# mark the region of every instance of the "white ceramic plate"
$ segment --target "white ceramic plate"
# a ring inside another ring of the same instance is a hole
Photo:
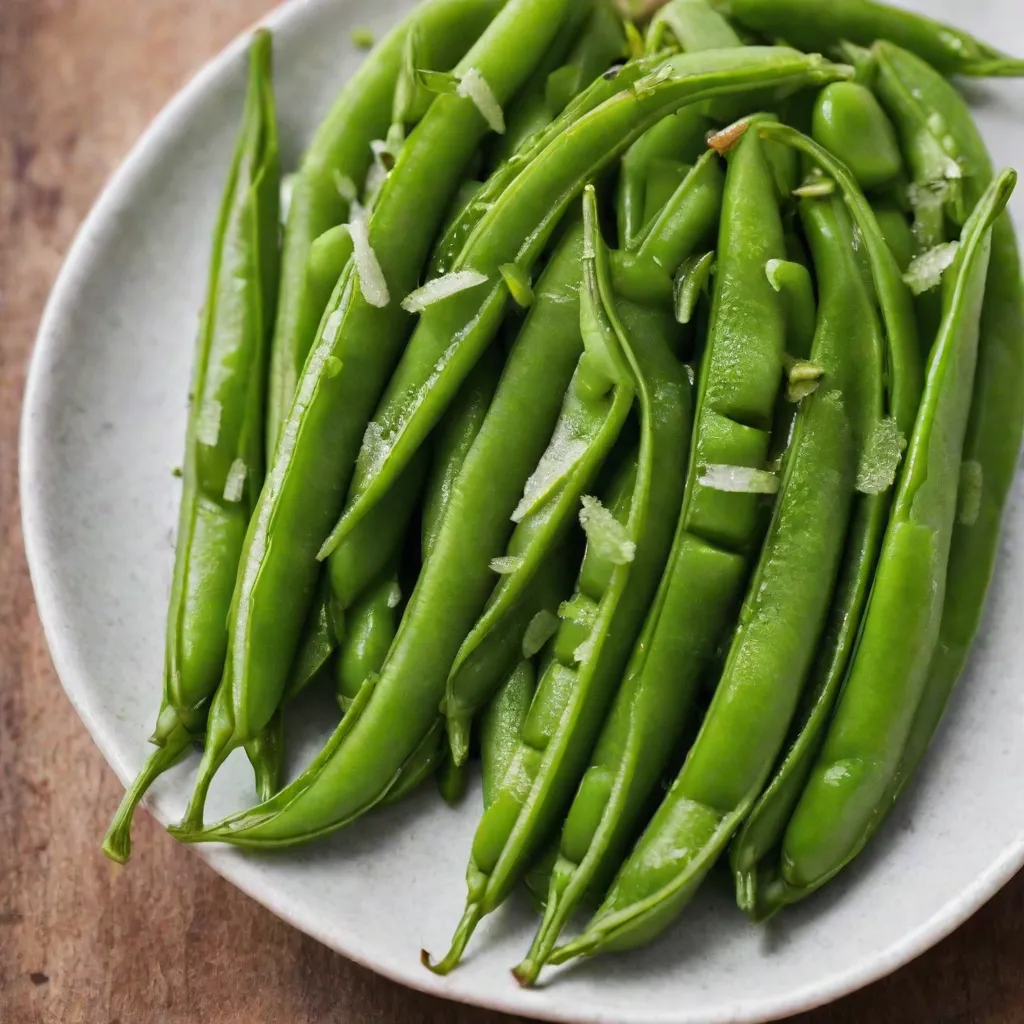
[[[673,930],[650,949],[565,971],[538,991],[521,991],[507,972],[527,947],[535,918],[519,898],[482,925],[463,968],[439,980],[419,965],[420,946],[442,953],[462,909],[465,861],[480,802],[475,792],[453,813],[427,787],[416,798],[302,851],[263,857],[210,846],[198,851],[223,875],[286,920],[352,959],[413,987],[469,1002],[552,1020],[681,1024],[763,1020],[799,1011],[839,996],[895,969],[946,935],[998,889],[1024,862],[1024,693],[1021,664],[1024,654],[1024,487],[1018,483],[1008,514],[1001,564],[983,637],[924,772],[876,842],[836,884],[766,929],[751,927],[735,909],[726,886],[710,884]],[[40,611],[53,657],[68,694],[107,759],[124,782],[133,777],[144,757],[158,699],[178,488],[170,470],[180,461],[196,315],[203,298],[210,234],[242,105],[245,40],[240,40],[200,73],[155,122],[112,181],[79,235],[51,297],[31,367],[22,435],[22,494],[26,543]],[[337,89],[360,60],[348,40],[352,25],[371,25],[379,36],[409,6],[410,0],[311,0],[282,7],[269,18],[277,37],[277,83],[286,157],[293,163]],[[998,163],[1024,168],[1024,85],[1004,83],[976,88],[984,127]],[[1018,0],[978,0],[970,6],[972,29],[1006,49],[1024,55],[1024,17]],[[209,820],[253,800],[248,765],[236,754],[219,776],[211,796]],[[293,746],[296,764],[310,756],[335,719],[329,701],[311,701],[290,717],[302,735]],[[163,823],[181,817],[195,760],[158,782],[148,805]],[[963,22],[966,11],[956,0],[917,0],[914,7]],[[1024,188],[1013,200],[1018,223],[1024,224]],[[97,845],[107,820],[96,818]]]

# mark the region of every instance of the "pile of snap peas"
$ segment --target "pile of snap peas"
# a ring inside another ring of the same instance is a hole
[[[176,838],[262,849],[303,844],[407,795],[432,776],[449,803],[462,799],[471,761],[481,761],[484,810],[469,856],[467,905],[447,956],[423,963],[442,974],[456,967],[477,924],[523,883],[544,915],[516,978],[532,985],[544,966],[647,943],[674,921],[717,862],[733,873],[738,907],[762,922],[838,875],[877,831],[923,757],[978,631],[1024,428],[1024,291],[1008,203],[1017,175],[996,172],[952,75],[1024,75],[1024,64],[955,29],[869,0],[673,0],[624,15],[610,0],[425,0],[380,43],[337,98],[293,174],[281,177],[268,31],[253,36],[245,113],[218,220],[191,392],[162,696],[150,756],[108,829],[104,852],[125,862],[134,808],[157,777],[201,744],[196,787]],[[326,746],[291,783],[281,779],[288,703],[309,686],[333,686],[342,715]],[[253,765],[258,804],[211,825],[202,820],[207,789],[226,757],[242,746]],[[566,942],[565,927],[584,909],[583,930]]]

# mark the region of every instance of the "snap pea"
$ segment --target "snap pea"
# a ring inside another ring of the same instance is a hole
[[[339,624],[335,623],[331,602],[331,588],[328,570],[326,566],[321,574],[316,600],[310,611],[282,700],[282,706],[303,691],[316,679],[329,663],[337,647],[339,634],[344,634],[344,621]]]
[[[905,272],[915,253],[915,245],[912,231],[905,215],[898,207],[891,203],[879,202],[871,205],[883,236],[894,256],[900,272]]]
[[[522,730],[537,688],[536,668],[530,659],[522,659],[504,681],[488,703],[481,718],[481,757],[483,802],[485,809],[491,806],[499,792],[505,773],[519,746]]]
[[[714,698],[680,774],[617,877],[603,903],[581,937],[555,951],[550,962],[561,963],[573,957],[629,948],[649,941],[672,922],[693,895],[758,796],[783,743],[821,634],[837,575],[853,499],[858,460],[850,407],[856,402],[857,355],[847,348],[845,332],[820,319],[811,357],[822,370],[821,387],[803,400],[784,467],[782,484],[762,553],[747,595]]]
[[[963,454],[963,464],[978,466],[972,485],[971,514],[959,516],[953,528],[942,622],[927,681],[896,776],[871,829],[878,828],[923,757],[964,667],[980,623],[998,549],[1003,512],[1016,472],[1024,424],[1024,292],[1021,281],[1019,253],[1010,214],[1004,211],[995,221],[982,317],[974,394]],[[966,104],[959,93],[922,61],[896,47],[879,45],[884,68],[913,90],[928,108],[941,113],[942,137],[954,157],[966,170],[963,195],[968,210],[972,210],[993,178],[992,163]],[[885,102],[885,72],[879,75],[878,88]]]
[[[162,703],[153,739],[156,747],[129,788],[107,832],[102,849],[110,858],[123,863],[130,855],[133,811],[153,781],[181,758],[191,743],[203,735],[210,701],[223,669],[227,646],[226,621],[247,525],[263,478],[263,410],[270,329],[274,314],[280,174],[276,118],[272,84],[272,42],[269,32],[258,31],[249,51],[249,83],[242,125],[227,180],[214,235],[205,312],[196,345],[191,406],[187,430],[175,565],[168,614]],[[272,781],[277,770],[265,760],[274,749],[251,750],[258,775]]]
[[[533,173],[521,173],[477,227],[455,265],[457,269],[471,268],[487,277],[485,283],[426,309],[374,419],[371,441],[361,450],[346,510],[321,552],[327,555],[386,492],[398,471],[407,463],[444,410],[451,396],[497,330],[508,295],[497,268],[513,261],[525,270],[531,266],[569,202],[587,180],[623,151],[637,137],[673,109],[713,96],[750,92],[762,88],[786,92],[819,81],[846,77],[849,70],[826,64],[820,57],[801,55],[784,48],[745,48],[678,55],[667,60],[658,72],[568,125],[528,166]],[[527,225],[522,210],[532,211]]]
[[[353,606],[346,620],[346,632],[339,656],[336,692],[340,706],[346,710],[365,682],[371,675],[379,675],[396,633],[401,593],[396,574],[392,571],[385,571],[379,581],[368,589]]]
[[[811,679],[783,758],[733,842],[730,853],[739,907],[762,919],[778,910],[778,864],[765,862],[774,854],[816,756],[856,641],[890,505],[891,490],[857,496],[843,562],[826,630],[811,672]],[[811,247],[820,298],[820,332],[845,346],[849,353],[848,391],[844,391],[857,451],[862,458],[872,427],[886,415],[883,383],[885,342],[873,297],[855,258],[854,229],[841,197],[802,201],[801,218]]]
[[[809,51],[829,52],[845,41],[868,47],[877,40],[888,40],[914,53],[943,73],[979,76],[1019,76],[1024,74],[1024,63],[976,39],[967,33],[923,15],[870,0],[778,0],[710,0],[715,7],[747,28],[770,37],[784,38],[789,44]]]
[[[663,159],[653,162],[646,183],[644,202],[643,223],[648,224],[666,204],[692,168],[692,164],[670,159]]]
[[[940,636],[951,538],[956,515],[961,461],[971,402],[993,223],[1003,211],[1016,182],[1016,173],[1007,170],[990,186],[965,225],[957,258],[945,277],[943,322],[929,361],[926,386],[890,519],[862,631],[850,672],[822,749],[787,828],[783,843],[782,878],[785,885],[803,895],[829,880],[857,854],[873,831],[873,820],[885,810],[885,798],[895,778],[927,681],[930,660]]]
[[[439,531],[441,522],[467,454],[475,440],[497,388],[502,369],[502,357],[494,346],[485,355],[469,377],[460,393],[437,429],[432,448],[431,467],[427,482],[422,519],[422,547],[425,556],[429,556]]]
[[[903,166],[895,128],[869,88],[857,82],[837,82],[825,87],[818,96],[813,113],[811,136],[847,165],[863,189],[871,190],[889,183],[899,175]]]
[[[440,720],[438,709],[451,663],[494,583],[489,561],[502,552],[511,530],[510,516],[551,435],[581,347],[578,307],[578,278],[563,278],[562,257],[555,257],[538,283],[537,298],[510,354],[497,391],[452,492],[432,550],[424,564],[391,651],[378,680],[371,677],[324,750],[303,774],[268,803],[232,816],[202,832],[178,832],[185,841],[224,841],[252,847],[294,845],[338,828],[379,803],[400,778],[409,759]],[[575,300],[576,324],[570,332],[559,317],[568,300]],[[581,250],[581,228],[575,227],[560,244],[578,254]]]
[[[579,620],[566,619],[554,644],[555,657],[540,683],[524,728],[520,747],[507,770],[499,794],[478,825],[467,876],[467,907],[447,957],[433,965],[425,953],[423,962],[438,974],[454,969],[478,921],[501,904],[532,861],[576,786],[655,588],[671,542],[672,522],[683,495],[684,461],[690,409],[688,380],[659,338],[625,334],[615,315],[607,253],[598,229],[595,191],[589,185],[584,194],[585,242],[580,316],[584,334],[602,332],[609,352],[617,344],[635,379],[641,419],[641,440],[638,461],[618,477],[611,509],[632,546],[629,556],[608,557],[591,533],[574,603],[582,610]]]
[[[354,259],[337,284],[311,351],[246,538],[229,625],[229,660],[212,706],[206,746],[185,820],[185,830],[200,828],[208,784],[230,751],[258,733],[278,707],[314,593],[317,576],[316,553],[341,509],[353,461],[372,409],[400,352],[410,322],[398,299],[414,289],[444,212],[485,133],[488,124],[471,98],[453,94],[438,96],[404,144],[395,167],[383,187],[368,223],[355,219],[367,235],[367,251],[362,268]],[[507,102],[529,76],[535,62],[535,48],[545,46],[559,28],[569,0],[510,0],[459,64],[459,74],[474,68],[485,80],[499,103]],[[388,301],[370,270],[375,263],[395,301]]]
[[[379,44],[341,91],[313,137],[294,178],[283,241],[277,315],[271,351],[271,365],[267,399],[267,459],[269,463],[291,407],[306,356],[312,346],[329,295],[322,297],[308,273],[311,249],[317,239],[343,222],[349,210],[349,201],[338,187],[338,181],[361,185],[372,163],[371,141],[383,139],[392,121],[394,92],[402,69],[406,41],[411,31],[418,30],[430,43],[432,62],[445,69],[461,57],[503,6],[506,0],[425,0]]]
[[[516,524],[505,553],[510,571],[502,574],[484,612],[460,648],[449,677],[444,707],[453,758],[458,765],[466,759],[471,719],[490,695],[475,688],[480,677],[468,677],[459,671],[492,633],[501,629],[555,549],[564,544],[578,512],[581,496],[591,487],[622,430],[634,402],[633,382],[624,368],[617,373],[617,356],[603,332],[584,321],[582,336],[584,350],[570,382],[551,440],[525,487],[523,498],[511,517]]]
[[[522,982],[531,984],[550,955],[567,920],[591,885],[605,883],[618,865],[644,807],[682,734],[697,682],[709,666],[742,593],[749,570],[748,555],[759,535],[758,494],[713,492],[700,480],[707,464],[763,468],[770,439],[763,427],[770,424],[782,371],[787,326],[781,300],[765,276],[765,264],[784,255],[783,229],[772,174],[758,135],[749,132],[729,154],[719,238],[719,262],[710,330],[699,381],[694,450],[669,566],[594,755],[565,823],[543,922],[529,954],[516,973]],[[707,534],[708,523],[717,523],[713,537]]]

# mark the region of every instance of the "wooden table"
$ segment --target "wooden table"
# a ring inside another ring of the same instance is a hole
[[[497,1024],[510,1018],[441,1002],[380,979],[298,933],[227,884],[140,813],[132,867],[120,870],[100,856],[98,841],[121,790],[61,691],[41,636],[22,549],[17,494],[16,439],[26,363],[47,293],[75,230],[107,178],[153,115],[198,66],[270,5],[263,0],[0,0],[0,700],[0,1021],[4,1024],[182,1024],[338,1022],[342,1024]],[[1024,1021],[1024,875],[949,940],[894,976],[833,1006],[801,1018],[802,1024]]]

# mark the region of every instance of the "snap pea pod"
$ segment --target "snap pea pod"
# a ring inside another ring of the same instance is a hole
[[[886,356],[890,406],[897,419],[897,427],[906,437],[912,427],[923,386],[922,360],[912,300],[893,252],[886,243],[878,223],[851,172],[827,150],[795,129],[779,123],[765,122],[756,127],[759,134],[794,148],[812,161],[835,181],[860,233],[863,237],[870,271],[886,331]]]
[[[966,223],[956,259],[944,279],[944,319],[929,361],[926,386],[889,522],[857,650],[822,749],[787,828],[782,847],[782,879],[791,900],[816,889],[840,871],[860,851],[886,807],[927,681],[941,629],[951,538],[956,517],[961,461],[970,408],[994,221],[1001,214],[1016,183],[1016,173],[1007,170],[994,181]]]
[[[432,260],[430,277],[438,277],[450,272],[468,240],[481,221],[524,169],[563,133],[566,127],[657,70],[665,57],[659,54],[636,59],[611,69],[593,82],[567,106],[560,116],[520,145],[519,149],[493,172],[472,202],[464,207],[454,222],[446,231]]]
[[[467,454],[473,444],[493,399],[502,371],[502,358],[496,347],[488,351],[474,370],[438,428],[432,448],[432,464],[427,482],[422,519],[422,545],[424,556],[428,557],[433,548],[443,518]]]
[[[577,223],[570,227],[557,247],[537,285],[534,304],[517,345],[521,351],[547,340],[548,352],[542,357],[551,361],[551,385],[564,396],[578,367],[578,359],[584,350],[580,328],[579,283],[583,236],[581,224]],[[461,643],[446,684],[444,710],[450,724],[449,735],[465,730],[473,716],[486,702],[502,676],[509,645],[514,649],[517,623],[512,623],[512,628],[482,639],[472,650],[467,650],[465,639]],[[546,607],[548,589],[558,592],[562,566],[552,563],[537,587],[540,607]],[[527,615],[531,602],[524,600],[517,605],[517,613]],[[560,396],[559,405],[564,406],[565,398]]]
[[[569,202],[584,184],[668,112],[709,97],[768,89],[785,93],[815,82],[845,77],[850,71],[784,48],[747,48],[678,55],[667,60],[659,71],[569,125],[506,189],[501,200],[480,222],[456,263],[456,269],[474,269],[487,281],[426,309],[375,416],[371,441],[361,450],[346,510],[321,552],[327,555],[386,492],[397,473],[415,453],[472,365],[493,337],[505,309],[507,291],[497,270],[510,261],[528,271]],[[528,225],[522,211],[530,210]]]
[[[209,703],[222,672],[227,648],[226,622],[245,532],[263,478],[263,411],[270,328],[273,321],[278,252],[279,151],[272,82],[272,41],[269,32],[258,31],[249,51],[249,82],[242,124],[227,180],[214,235],[205,312],[197,342],[185,452],[174,575],[168,613],[162,702],[152,741],[157,745],[123,799],[105,837],[103,851],[117,862],[127,861],[131,851],[130,829],[134,810],[153,781],[179,760],[205,730]],[[276,774],[261,753],[253,752],[258,775]]]
[[[502,551],[512,530],[510,516],[551,435],[582,346],[579,329],[578,276],[565,276],[565,258],[558,252],[537,284],[537,298],[511,351],[497,391],[452,492],[433,549],[424,564],[380,679],[366,685],[322,753],[299,778],[264,805],[232,816],[202,832],[178,831],[185,841],[224,841],[251,847],[289,846],[326,834],[374,807],[401,779],[409,761],[441,719],[438,711],[450,665],[494,584],[490,561]],[[582,246],[582,228],[572,227],[560,245],[578,257]],[[561,314],[565,306],[575,310],[575,325],[568,331]]]
[[[338,660],[336,695],[342,710],[346,710],[368,678],[379,674],[396,633],[401,593],[395,571],[386,571],[375,585],[371,586],[353,606],[347,618],[345,635]]]
[[[600,545],[595,531],[588,534],[588,547],[573,603],[580,615],[563,623],[554,645],[555,656],[542,679],[523,730],[521,745],[507,771],[499,794],[478,825],[467,875],[468,903],[447,957],[433,965],[424,953],[424,964],[442,975],[455,968],[478,921],[501,904],[537,854],[577,784],[653,593],[671,542],[672,522],[682,498],[690,407],[690,384],[667,348],[659,338],[625,334],[615,315],[607,252],[599,233],[595,192],[589,185],[584,194],[585,239],[580,319],[585,333],[601,331],[609,349],[617,343],[635,378],[641,423],[640,455],[617,479],[611,510],[632,548],[627,556],[619,546],[613,556]]]
[[[891,489],[877,493],[857,495],[843,563],[826,630],[811,673],[811,681],[788,744],[787,752],[732,844],[730,853],[739,906],[760,920],[777,911],[779,865],[772,859],[816,756],[845,674],[861,623],[890,505]],[[871,430],[886,414],[883,379],[885,361],[883,333],[872,296],[856,262],[853,225],[841,198],[804,201],[800,211],[813,256],[820,298],[820,332],[841,341],[850,353],[849,393],[845,392],[855,444],[862,460]]]
[[[551,49],[551,56],[544,64],[532,85],[518,99],[508,118],[508,130],[497,143],[492,158],[495,167],[509,159],[533,138],[543,132],[564,109],[617,61],[626,59],[626,43],[623,23],[611,0],[585,0],[577,5],[578,20],[567,21],[565,29]]]
[[[757,798],[784,741],[821,635],[838,571],[852,505],[858,460],[850,411],[857,397],[857,355],[847,348],[845,332],[820,319],[811,357],[823,371],[821,387],[802,401],[768,534],[737,625],[718,687],[697,738],[676,781],[615,880],[605,900],[581,937],[556,950],[549,960],[558,964],[577,956],[631,948],[649,941],[669,925],[686,905]]]
[[[644,203],[644,224],[648,224],[666,204],[692,168],[692,164],[671,160],[658,160],[652,166],[646,184]]]
[[[973,76],[1021,76],[1024,72],[1024,62],[1009,56],[962,31],[923,15],[870,0],[772,0],[710,0],[715,7],[747,28],[770,37],[784,38],[789,44],[809,51],[829,52],[845,41],[868,47],[877,40],[888,40],[912,52],[946,75],[959,74]]]
[[[310,252],[315,240],[342,223],[350,210],[344,183],[361,186],[373,160],[371,141],[384,138],[392,121],[394,92],[402,70],[406,41],[411,31],[418,31],[430,44],[432,63],[445,69],[462,56],[500,10],[507,0],[425,0],[381,42],[341,91],[311,141],[294,179],[283,240],[277,314],[271,351],[271,365],[267,399],[267,458],[270,462],[293,401],[305,359],[313,343],[329,295],[322,300],[308,274]]]
[[[1024,421],[1024,300],[1016,238],[1009,212],[1003,212],[995,221],[982,317],[974,394],[963,454],[963,464],[977,467],[968,494],[960,498],[969,514],[959,516],[953,528],[942,622],[927,681],[896,776],[871,829],[876,830],[922,760],[962,671],[980,624],[998,550],[1002,516],[1018,464]],[[966,169],[964,197],[969,210],[974,207],[993,176],[991,161],[969,111],[960,94],[923,62],[896,47],[880,45],[891,73],[900,77],[931,109],[941,112],[944,142],[954,148],[953,155]],[[884,101],[886,93],[883,71],[877,84]]]
[[[522,733],[537,687],[536,669],[531,659],[522,659],[491,699],[481,717],[481,757],[483,802],[485,809],[491,806],[499,792],[504,776],[518,749]]]
[[[258,734],[279,705],[317,580],[316,553],[342,508],[352,465],[371,412],[397,359],[410,323],[398,300],[415,288],[443,214],[487,130],[487,122],[472,99],[451,93],[438,96],[407,139],[366,223],[358,217],[353,223],[366,233],[366,252],[343,273],[323,317],[248,532],[229,622],[229,659],[211,711],[206,747],[185,819],[185,830],[200,828],[208,785],[230,751]],[[535,63],[534,49],[548,44],[567,11],[568,0],[510,0],[457,67],[460,74],[472,69],[483,77],[499,104],[507,102],[528,77]]]
[[[620,434],[633,405],[634,387],[627,372],[614,373],[616,356],[603,332],[592,329],[582,331],[584,350],[568,388],[551,440],[525,487],[523,498],[511,517],[516,524],[503,558],[509,560],[484,612],[460,648],[449,677],[444,707],[450,744],[456,764],[462,764],[467,755],[471,719],[490,695],[475,688],[480,677],[468,677],[459,671],[492,633],[500,631],[554,551],[564,545],[578,513],[581,496],[592,486]]]
[[[707,464],[763,468],[770,440],[764,429],[743,424],[770,424],[781,375],[787,328],[781,301],[764,274],[765,262],[785,255],[783,230],[772,174],[759,137],[750,132],[729,154],[719,237],[719,264],[710,332],[700,374],[694,452],[669,563],[623,683],[568,816],[550,886],[545,917],[528,956],[516,971],[522,983],[532,983],[551,955],[560,933],[589,887],[606,885],[633,836],[639,818],[683,731],[697,682],[708,668],[741,596],[750,567],[747,553],[754,548],[759,534],[758,494],[711,492],[700,480]],[[715,535],[708,537],[706,523],[717,523]],[[747,390],[752,379],[757,381],[756,390]]]

